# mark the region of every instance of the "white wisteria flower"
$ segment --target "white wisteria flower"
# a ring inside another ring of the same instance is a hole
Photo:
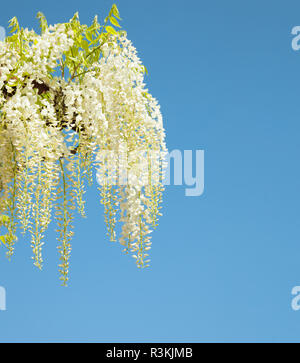
[[[94,166],[96,171],[109,239],[116,242],[118,233],[117,222],[121,222],[119,242],[124,246],[124,251],[132,253],[139,268],[149,266],[148,250],[151,246],[150,234],[157,225],[163,189],[162,178],[164,156],[166,152],[165,135],[160,108],[156,99],[151,96],[144,82],[146,70],[139,58],[135,49],[124,31],[120,30],[118,9],[114,4],[103,24],[95,17],[91,26],[80,24],[78,13],[67,23],[49,26],[43,14],[38,14],[42,34],[20,27],[17,18],[10,20],[11,34],[0,45],[0,227],[6,228],[6,234],[0,237],[0,243],[6,247],[8,256],[12,256],[18,227],[30,233],[34,264],[40,269],[43,263],[42,250],[44,235],[54,215],[57,225],[60,259],[59,267],[62,283],[67,284],[74,214],[76,209],[85,217],[85,204],[84,197],[86,183],[92,183]]]

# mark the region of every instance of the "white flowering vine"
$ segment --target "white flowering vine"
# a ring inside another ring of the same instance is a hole
[[[40,35],[31,30],[21,28],[16,17],[10,21],[11,33],[0,45],[0,227],[5,228],[5,234],[0,237],[0,244],[7,248],[7,256],[13,256],[18,228],[24,233],[29,231],[33,253],[34,265],[41,269],[43,264],[42,249],[45,233],[53,218],[57,224],[60,261],[59,266],[60,278],[65,286],[68,280],[69,264],[73,231],[72,223],[76,209],[85,217],[85,203],[84,198],[86,183],[91,184],[93,180],[93,169],[96,169],[99,183],[100,200],[103,205],[108,234],[111,241],[119,240],[127,253],[132,252],[139,268],[149,266],[148,250],[151,246],[150,233],[157,225],[163,188],[162,179],[163,164],[160,159],[166,151],[164,130],[159,105],[146,88],[144,81],[146,69],[138,57],[135,49],[124,31],[120,30],[118,9],[114,4],[103,24],[99,24],[96,16],[91,26],[80,24],[78,13],[67,23],[49,26],[43,14],[38,13],[41,29]],[[118,232],[118,221],[121,226]]]

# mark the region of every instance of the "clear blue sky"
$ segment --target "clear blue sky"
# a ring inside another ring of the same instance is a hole
[[[291,28],[300,24],[300,1],[180,0],[118,0],[118,6],[123,19],[123,24],[150,73],[148,80],[150,91],[160,100],[165,121],[169,149],[205,149],[205,192],[201,197],[187,198],[182,187],[168,187],[164,199],[164,214],[158,230],[153,234],[152,268],[139,272],[130,258],[122,255],[120,246],[106,243],[102,209],[98,201],[96,187],[88,192],[88,220],[77,219],[71,264],[71,285],[63,289],[58,283],[55,233],[49,232],[44,252],[46,263],[42,273],[32,266],[29,242],[21,238],[16,249],[16,255],[10,264],[5,258],[3,249],[0,258],[0,285],[7,289],[7,311],[0,313],[0,342],[8,341],[165,342],[300,341],[300,313],[291,309],[291,289],[300,282],[300,53],[291,49]],[[104,17],[113,2],[109,0],[85,1],[71,0],[46,2],[27,0],[1,2],[0,25],[6,26],[8,20],[17,14],[23,26],[37,27],[35,16],[39,9],[46,14],[50,23],[67,21],[77,10],[83,22],[89,22],[96,13]]]

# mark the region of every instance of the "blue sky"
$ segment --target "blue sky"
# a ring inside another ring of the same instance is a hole
[[[46,263],[41,273],[32,266],[29,241],[20,238],[13,261],[7,262],[3,249],[0,258],[0,284],[7,290],[7,311],[0,311],[0,342],[58,341],[113,342],[251,342],[300,341],[300,312],[291,310],[292,288],[300,283],[300,140],[300,52],[293,51],[291,29],[300,23],[300,1],[185,0],[144,1],[138,0],[119,0],[118,5],[124,26],[149,71],[148,84],[151,91],[160,101],[164,117],[169,149],[205,149],[205,193],[199,197],[185,197],[184,187],[167,187],[164,199],[164,213],[157,231],[153,235],[152,268],[139,272],[131,259],[122,255],[120,246],[106,242],[102,210],[95,186],[87,194],[87,220],[77,219],[71,263],[71,282],[69,288],[61,288],[58,282],[56,240],[52,225],[44,250]],[[6,26],[9,19],[16,15],[23,26],[37,28],[36,11],[44,11],[50,23],[64,22],[79,10],[81,22],[89,22],[96,13],[104,17],[113,2],[109,0],[83,2],[75,0],[41,2],[29,0],[1,3],[0,25]]]

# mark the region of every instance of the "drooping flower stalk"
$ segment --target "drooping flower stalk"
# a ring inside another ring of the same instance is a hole
[[[80,23],[78,13],[67,23],[49,26],[43,14],[38,13],[41,29],[41,34],[21,28],[16,17],[11,20],[12,35],[0,44],[0,226],[8,231],[0,237],[0,243],[6,247],[8,256],[13,255],[18,222],[23,233],[30,231],[34,264],[41,269],[43,263],[42,250],[44,235],[51,221],[54,207],[58,235],[60,260],[59,269],[63,285],[67,284],[70,264],[71,242],[73,234],[73,222],[75,208],[82,216],[86,216],[84,196],[87,184],[91,185],[93,180],[93,169],[96,169],[100,193],[100,200],[104,207],[104,214],[109,240],[114,241],[119,240],[127,253],[132,252],[139,268],[149,266],[148,250],[151,246],[151,229],[157,226],[163,189],[162,177],[163,169],[163,158],[166,151],[164,129],[159,105],[146,88],[144,81],[146,70],[138,57],[135,49],[124,31],[120,30],[118,9],[114,4],[102,26],[96,16],[90,27]],[[117,229],[121,221],[121,230]]]

